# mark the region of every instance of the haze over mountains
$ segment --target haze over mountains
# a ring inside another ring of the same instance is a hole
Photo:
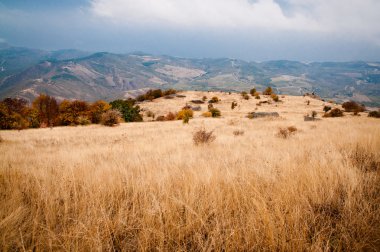
[[[168,56],[156,56],[143,53],[115,54],[104,52],[93,53],[73,50],[48,51],[10,46],[6,44],[0,44],[0,98],[11,97],[21,97],[31,100],[40,93],[45,93],[61,99],[81,99],[92,101],[99,99],[109,100],[134,96],[144,91],[148,88],[171,88],[187,90],[208,90],[241,91],[255,87],[260,90],[269,85],[275,88],[276,92],[282,94],[301,95],[307,92],[314,92],[324,98],[340,101],[347,100],[354,100],[372,106],[380,106],[380,62],[324,62],[306,63],[282,60],[261,62],[249,62],[241,60],[224,58],[216,59],[197,59],[179,58]]]

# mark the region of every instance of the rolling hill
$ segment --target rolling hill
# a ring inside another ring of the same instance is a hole
[[[0,50],[0,98],[12,96],[22,97],[30,100],[40,93],[46,93],[62,99],[82,99],[91,101],[99,99],[109,100],[126,97],[134,96],[149,88],[173,88],[185,90],[206,90],[239,91],[245,90],[255,87],[260,90],[269,85],[275,88],[276,92],[281,94],[300,95],[306,92],[314,92],[324,98],[338,101],[353,100],[372,106],[380,106],[380,62],[323,62],[305,63],[285,60],[261,62],[248,62],[240,60],[224,58],[218,59],[190,59],[167,56],[156,56],[143,53],[115,54],[105,52],[91,53],[74,50],[64,50],[52,52],[1,45]]]

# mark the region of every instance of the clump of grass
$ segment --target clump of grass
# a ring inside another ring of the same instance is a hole
[[[366,148],[362,146],[358,145],[356,145],[351,151],[349,154],[349,157],[353,166],[357,167],[360,170],[364,172],[373,172],[380,171],[380,161],[378,156]]]
[[[297,128],[294,126],[291,126],[287,127],[282,127],[278,129],[277,136],[281,138],[285,138],[284,139],[288,138],[292,135],[297,131]]]
[[[117,125],[120,123],[121,119],[121,115],[120,111],[115,109],[111,109],[102,114],[101,119],[101,124],[107,126],[112,126]]]
[[[233,132],[234,136],[240,136],[244,135],[244,131],[242,130],[234,130]]]
[[[201,114],[203,115],[201,116],[206,117],[212,117],[212,113],[208,111],[205,112]]]
[[[213,142],[216,138],[216,137],[213,133],[213,131],[205,131],[207,130],[203,127],[201,128],[200,128],[196,131],[193,134],[193,141],[195,145],[209,144],[209,143]]]

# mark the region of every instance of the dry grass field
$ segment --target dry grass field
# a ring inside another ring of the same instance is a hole
[[[282,97],[283,102],[257,106],[257,99],[242,100],[239,94],[184,92],[185,98],[166,99],[162,98],[141,104],[144,110],[151,110],[157,116],[180,110],[189,100],[217,96],[223,101],[214,105],[222,111],[222,118],[204,118],[200,116],[208,106],[204,104],[201,112],[196,112],[188,125],[178,121],[130,123],[111,128],[98,125],[17,131],[0,131],[0,250],[6,251],[221,251],[380,251],[380,120],[365,116],[353,116],[347,113],[342,118],[324,118],[318,121],[304,122],[302,116],[316,110],[320,119],[324,102],[306,97]],[[200,127],[214,131],[215,141],[206,145],[193,145],[193,133]],[[281,115],[277,118],[249,119],[245,116],[256,109],[260,111],[277,111]],[[294,126],[297,130],[287,138],[277,136],[280,127]],[[230,107],[234,99],[239,106],[232,111]],[[240,131],[240,136],[233,132]]]

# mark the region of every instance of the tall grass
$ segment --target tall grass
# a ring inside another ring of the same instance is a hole
[[[302,122],[302,115],[296,124],[299,131],[293,138],[281,139],[275,136],[278,128],[289,123],[281,120],[264,120],[253,123],[247,119],[239,119],[239,128],[245,132],[243,139],[231,135],[236,126],[227,124],[227,120],[195,119],[185,128],[179,121],[136,124],[124,124],[115,128],[96,126],[30,130],[19,132],[0,132],[4,140],[0,145],[0,249],[4,251],[25,250],[123,251],[138,250],[192,251],[208,250],[251,251],[275,251],[378,250],[380,246],[380,130],[376,121],[365,118],[343,118],[322,120],[312,131],[309,124]],[[205,122],[213,129],[217,138],[211,146],[193,146],[191,133]]]

